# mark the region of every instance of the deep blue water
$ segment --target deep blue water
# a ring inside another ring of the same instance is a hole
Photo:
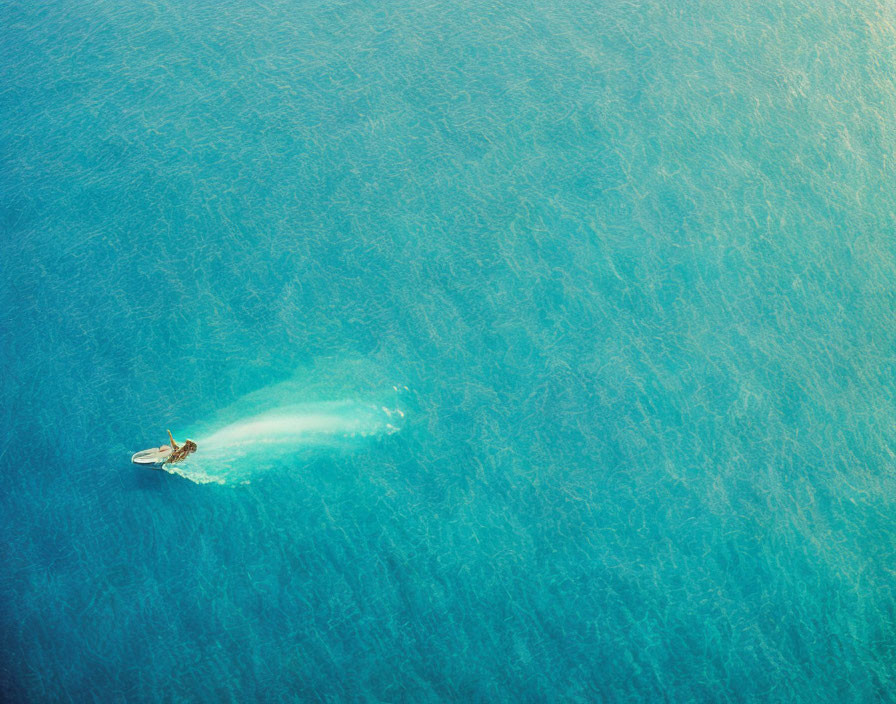
[[[882,0],[430,2],[3,0],[0,4],[0,545],[0,697],[8,701],[733,702],[870,702],[896,700],[896,72],[896,9]],[[199,451],[174,474],[132,466],[130,453],[166,441],[165,430],[199,441]]]

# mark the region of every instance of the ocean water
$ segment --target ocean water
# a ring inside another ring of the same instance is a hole
[[[1,0],[0,19],[0,699],[12,702],[630,702],[896,702],[896,6],[881,0],[517,0],[513,2],[325,0]],[[174,473],[130,465],[131,453],[165,442],[167,430],[197,440],[200,450]]]

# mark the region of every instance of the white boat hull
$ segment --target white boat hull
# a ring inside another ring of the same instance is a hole
[[[160,465],[164,463],[167,458],[171,455],[172,451],[170,448],[160,449],[162,448],[151,448],[135,453],[132,457],[132,462],[136,464],[145,465]]]

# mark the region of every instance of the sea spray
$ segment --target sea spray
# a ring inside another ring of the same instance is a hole
[[[401,428],[405,415],[400,408],[351,400],[286,406],[232,422],[208,434],[195,437],[198,451],[185,462],[164,466],[167,470],[199,483],[247,482],[257,472],[308,454],[317,449],[349,449],[365,439],[395,433]]]
[[[399,432],[406,419],[405,403],[408,387],[387,383],[368,362],[324,362],[286,381],[264,387],[239,399],[227,407],[216,412],[211,419],[184,430],[182,434],[197,442],[198,450],[184,462],[165,466],[165,470],[199,483],[246,483],[261,472],[277,467],[290,467],[317,452],[350,450],[365,441]]]

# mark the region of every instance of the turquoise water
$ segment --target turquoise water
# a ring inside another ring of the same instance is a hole
[[[896,130],[896,8],[879,0],[732,2],[626,1],[410,2],[0,1],[0,462],[2,698],[9,701],[732,702],[896,702],[896,396]],[[166,441],[165,430],[198,440],[199,452],[173,474],[130,465],[131,453]]]

